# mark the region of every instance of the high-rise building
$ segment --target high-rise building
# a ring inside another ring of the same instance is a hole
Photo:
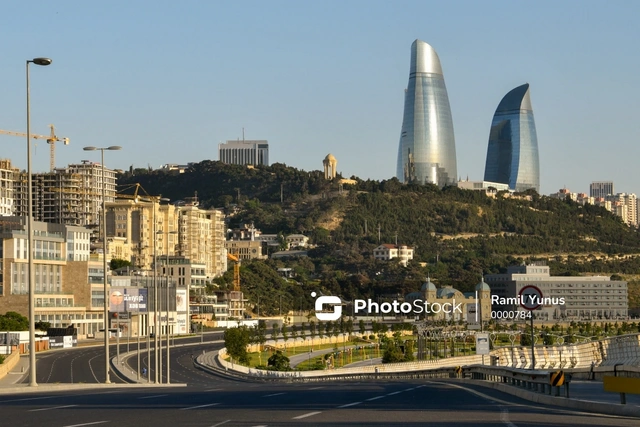
[[[244,165],[254,165],[252,166],[262,165],[269,166],[269,148],[267,140],[239,140],[235,141],[231,140],[223,144],[219,144],[219,161],[229,164]]]
[[[404,112],[397,161],[397,178],[402,182],[430,183],[442,186],[449,184],[453,185],[457,180],[457,172],[456,155],[452,116],[440,60],[434,49],[429,44],[416,39],[411,46],[411,62],[408,86],[405,92]]]
[[[524,191],[528,189],[534,189],[539,192],[540,179],[538,144],[533,112],[530,99],[529,84],[524,84],[512,90],[503,97],[494,114],[490,131],[484,178],[487,181],[509,184],[509,188],[516,191]]]
[[[614,195],[614,183],[610,181],[604,181],[600,182],[592,182],[590,185],[590,196],[597,198],[604,198],[610,195]]]

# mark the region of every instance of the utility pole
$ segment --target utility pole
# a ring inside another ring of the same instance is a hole
[[[368,233],[367,221],[365,218],[365,237]]]
[[[381,237],[381,228],[379,223],[378,225],[378,243],[380,243]]]

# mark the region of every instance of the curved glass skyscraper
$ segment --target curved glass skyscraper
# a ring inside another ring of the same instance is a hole
[[[411,46],[411,62],[408,86],[405,95],[404,113],[397,162],[397,178],[402,182],[432,183],[442,186],[455,183],[457,178],[456,151],[451,111],[440,61],[436,52],[430,45],[417,39]]]
[[[484,180],[494,182],[508,184],[510,189],[517,191],[523,191],[532,188],[539,192],[540,180],[538,144],[534,119],[530,98],[529,84],[525,84],[512,90],[504,96],[497,108],[493,118],[490,132],[486,162]]]

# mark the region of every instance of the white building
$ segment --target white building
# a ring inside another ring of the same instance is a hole
[[[392,244],[383,244],[374,249],[373,254],[375,260],[385,261],[397,258],[403,266],[407,266],[408,262],[413,259],[414,253],[414,249],[407,246],[400,246]]]
[[[626,319],[628,315],[628,305],[627,282],[610,280],[609,276],[551,276],[549,267],[545,265],[520,265],[508,267],[507,273],[486,275],[485,280],[491,288],[492,297],[498,298],[497,303],[492,305],[492,310],[505,313],[525,310],[514,301],[518,296],[523,288],[527,286],[534,286],[540,290],[543,298],[548,298],[539,310],[533,310],[535,318],[547,320],[574,319]],[[564,304],[560,303],[560,299],[564,299]]]

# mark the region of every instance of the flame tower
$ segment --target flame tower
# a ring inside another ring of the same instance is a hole
[[[449,184],[455,184],[457,177],[456,155],[452,116],[440,60],[434,49],[429,44],[416,39],[411,46],[411,62],[408,86],[406,90],[403,120],[397,160],[397,178],[404,183],[415,182],[423,184],[430,183],[442,186]]]
[[[538,143],[534,118],[530,97],[529,84],[524,84],[512,90],[503,97],[495,112],[491,126],[486,160],[484,180],[494,182],[508,184],[510,189],[517,191],[524,191],[528,189],[534,189],[539,193],[540,180]]]

